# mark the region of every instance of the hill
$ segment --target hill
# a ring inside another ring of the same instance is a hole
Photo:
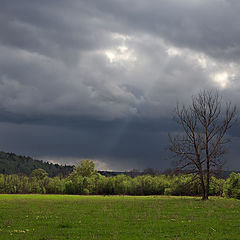
[[[34,169],[41,168],[45,170],[48,174],[49,177],[60,176],[66,176],[72,172],[73,168],[73,166],[64,166],[47,162],[45,162],[41,160],[36,160],[30,157],[17,155],[13,153],[8,153],[0,151],[0,173],[5,174],[25,174],[29,176]]]

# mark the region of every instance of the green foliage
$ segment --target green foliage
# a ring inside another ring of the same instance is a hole
[[[65,182],[63,181],[58,177],[53,177],[55,178],[46,178],[45,181],[45,185],[44,183],[46,191],[46,192],[50,194],[61,194],[65,193]]]
[[[235,173],[231,173],[229,178],[226,181],[224,185],[224,196],[226,196],[232,198],[240,199],[240,174]]]
[[[83,194],[85,195],[89,195],[89,190],[86,188],[83,189]]]
[[[80,161],[76,167],[75,167],[72,175],[77,176],[87,177],[91,177],[92,175],[98,173],[95,170],[95,165],[93,161],[94,160],[84,159]]]
[[[43,169],[39,168],[34,170],[33,170],[30,176],[33,178],[36,178],[38,180],[42,180],[49,174]]]
[[[168,189],[163,193],[167,195],[181,196],[185,195],[192,196],[200,195],[201,193],[199,178],[196,178],[196,176],[191,174],[186,174],[188,175],[181,175],[173,176],[170,178],[169,179],[170,185]]]
[[[225,181],[224,179],[217,178],[213,176],[212,175],[210,182],[209,194],[213,196],[223,196],[224,187]]]
[[[65,193],[70,194],[74,194],[75,193],[74,189],[74,185],[72,181],[73,180],[67,180],[65,183]]]
[[[53,178],[48,177],[46,172],[42,169],[37,169],[32,172],[31,177],[13,174],[9,175],[0,174],[0,193],[30,193],[67,194],[91,194],[95,195],[99,194],[106,195],[162,195],[185,196],[200,196],[201,192],[200,183],[198,178],[191,174],[187,174],[169,176],[163,175],[154,176],[148,175],[143,175],[132,178],[123,174],[112,177],[107,177],[93,171],[92,172],[91,176],[86,176],[78,175],[75,171],[66,178],[55,177]],[[212,177],[210,187],[210,195],[215,196],[225,196],[240,199],[240,174],[232,173],[227,180]]]

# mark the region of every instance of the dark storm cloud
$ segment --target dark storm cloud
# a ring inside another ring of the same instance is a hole
[[[236,0],[218,0],[210,1],[202,0],[185,1],[167,0],[157,1],[153,0],[149,2],[136,0],[131,2],[134,7],[130,8],[126,1],[117,1],[106,0],[102,2],[91,0],[91,3],[99,8],[103,12],[112,15],[118,21],[122,22],[127,30],[135,32],[142,31],[142,32],[156,35],[178,46],[197,50],[218,58],[223,59],[238,60],[240,52],[240,29],[239,24],[240,18],[239,13],[240,3]]]
[[[66,163],[75,162],[81,158],[89,157],[99,161],[100,167],[115,169],[152,167],[165,168],[169,166],[166,160],[167,132],[175,131],[176,127],[171,119],[172,111],[177,101],[186,102],[200,89],[218,87],[226,99],[230,99],[234,103],[239,103],[238,93],[240,89],[238,64],[239,64],[240,45],[239,16],[240,4],[236,1],[215,0],[210,2],[205,0],[181,1],[166,0],[158,1],[131,1],[131,8],[128,1],[107,0],[71,1],[56,0],[50,1],[9,1],[2,0],[0,11],[0,109],[1,149]],[[239,130],[234,131],[235,143],[239,138]],[[236,167],[237,163],[233,161],[232,166]],[[231,159],[236,159],[233,154]]]
[[[81,158],[91,158],[95,160],[100,169],[127,170],[134,168],[143,169],[147,167],[151,167],[163,170],[171,166],[171,161],[166,154],[166,150],[168,146],[166,129],[170,131],[175,129],[175,126],[167,121],[142,123],[137,122],[131,123],[122,122],[107,124],[104,122],[95,122],[87,121],[79,124],[78,128],[63,128],[59,126],[51,126],[1,123],[0,126],[1,133],[0,146],[4,146],[4,151],[16,152],[20,154],[33,156],[34,158],[47,160],[64,164],[76,164]],[[238,157],[238,145],[240,140],[237,136],[233,141],[230,152],[226,157],[228,161],[227,168],[231,170],[240,168]]]
[[[123,122],[109,124],[89,121],[74,129],[65,128],[54,126],[41,126],[21,124],[20,126],[15,124],[4,123],[0,124],[0,128],[2,135],[0,143],[8,151],[14,151],[23,154],[28,154],[37,158],[50,159],[60,159],[60,162],[65,163],[68,161],[72,164],[77,162],[82,158],[91,158],[95,160],[103,161],[113,169],[130,169],[135,167],[142,168],[145,166],[162,168],[167,167],[167,163],[163,154],[163,149],[166,148],[166,142],[160,142],[165,137],[166,133],[159,133],[159,125],[155,125],[149,126],[149,124],[142,123],[134,124]],[[139,130],[141,126],[142,131]]]

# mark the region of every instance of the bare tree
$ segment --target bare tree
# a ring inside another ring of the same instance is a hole
[[[224,107],[222,104],[222,99],[219,95],[218,91],[204,90],[197,95],[192,97],[192,101],[190,105],[182,105],[181,107],[177,105],[175,113],[175,121],[183,128],[183,133],[173,136],[169,135],[170,143],[169,150],[177,157],[176,164],[178,170],[182,170],[184,169],[192,173],[195,173],[200,179],[202,191],[202,200],[208,199],[210,179],[212,171],[213,171],[222,167],[224,163],[222,157],[226,152],[226,145],[230,139],[226,137],[227,130],[231,128],[232,124],[236,118],[236,106],[232,106],[231,102],[226,102]]]

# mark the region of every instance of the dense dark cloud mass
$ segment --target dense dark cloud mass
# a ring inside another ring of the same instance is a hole
[[[187,103],[200,89],[217,88],[225,99],[239,105],[240,101],[238,96],[240,88],[239,76],[240,48],[240,3],[236,0],[216,0],[210,1],[202,0],[184,1],[170,0],[132,1],[116,0],[65,1],[61,0],[45,1],[23,1],[0,0],[0,113],[1,149],[61,163],[75,163],[82,158],[94,158],[98,168],[120,170],[134,168],[154,167],[164,169],[170,166],[167,156],[166,149],[168,142],[167,133],[177,130],[171,118],[172,111],[177,101]],[[236,127],[231,133],[234,137],[230,151],[228,168],[239,168],[240,164],[237,160],[237,147],[239,143],[240,130]]]

